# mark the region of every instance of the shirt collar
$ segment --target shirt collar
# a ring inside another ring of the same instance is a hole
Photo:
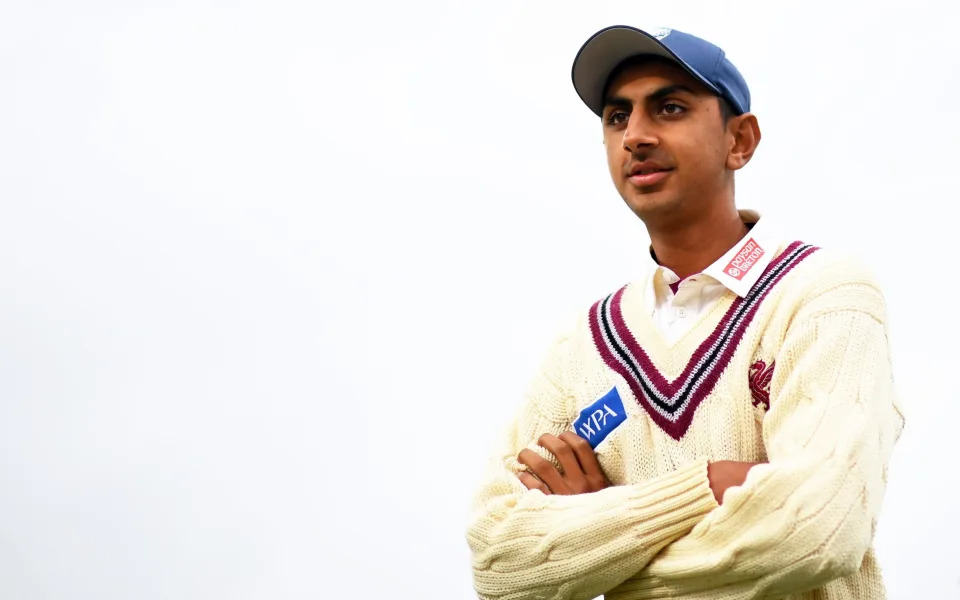
[[[742,222],[753,225],[746,235],[722,256],[701,272],[711,277],[739,296],[744,297],[757,281],[772,260],[779,246],[778,240],[768,223],[755,210],[738,210]],[[645,291],[648,306],[656,306],[656,289],[660,286],[665,286],[677,280],[676,275],[670,270],[655,262],[652,245],[649,254],[650,276]]]

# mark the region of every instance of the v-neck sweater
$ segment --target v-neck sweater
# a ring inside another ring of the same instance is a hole
[[[468,532],[476,590],[482,599],[525,598],[635,600],[651,598],[731,599],[768,598],[841,600],[886,597],[871,543],[885,485],[888,460],[903,423],[893,388],[883,296],[868,270],[850,258],[797,242],[782,248],[744,298],[727,292],[680,338],[669,342],[653,323],[641,284],[631,284],[598,301],[557,338],[507,430],[474,503]],[[569,497],[525,489],[516,475],[525,469],[515,458],[526,447],[557,464],[552,455],[536,445],[541,434],[574,430],[588,437],[594,430],[572,425],[613,392],[625,414],[594,448],[611,488]],[[719,507],[709,487],[707,464],[718,459],[757,462],[742,486],[729,488]]]

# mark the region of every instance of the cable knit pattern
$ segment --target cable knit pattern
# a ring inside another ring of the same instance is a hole
[[[476,496],[468,530],[476,590],[483,599],[591,599],[605,593],[606,600],[637,600],[650,598],[836,600],[885,598],[884,589],[871,545],[885,485],[887,463],[903,422],[894,394],[882,296],[871,276],[852,260],[821,249],[798,263],[766,294],[749,323],[736,335],[736,346],[710,390],[684,419],[690,422],[680,434],[635,396],[637,389],[605,361],[591,331],[589,311],[584,313],[557,339],[507,431]],[[541,434],[568,431],[581,410],[616,386],[628,416],[596,448],[598,460],[614,487],[580,496],[549,496],[525,489],[518,479],[518,452],[527,447],[552,460],[535,442]],[[619,316],[660,380],[674,382],[690,369],[690,360],[736,307],[737,297],[729,292],[686,334],[671,343],[656,329],[639,285],[631,283],[619,295]],[[708,486],[706,462],[725,459],[768,463],[753,468],[743,486],[729,489],[719,508]],[[768,404],[752,400],[751,365],[772,365]]]

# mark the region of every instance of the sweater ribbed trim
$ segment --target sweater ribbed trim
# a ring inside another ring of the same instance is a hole
[[[760,305],[774,287],[786,274],[819,248],[794,241],[767,268],[750,291],[733,302],[713,331],[696,349],[679,377],[668,382],[635,339],[623,320],[621,301],[626,286],[594,304],[590,311],[589,321],[594,343],[606,365],[624,378],[637,400],[654,422],[673,438],[679,440],[685,434],[691,423],[697,406],[711,392],[733,356],[744,333],[756,314]]]

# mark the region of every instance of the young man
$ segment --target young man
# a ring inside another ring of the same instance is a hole
[[[871,544],[886,480],[888,460],[903,423],[894,394],[882,296],[873,278],[855,261],[804,243],[778,239],[756,213],[736,210],[733,174],[749,162],[761,138],[745,80],[717,46],[679,31],[646,32],[621,25],[598,32],[583,45],[573,64],[573,84],[586,105],[601,118],[610,174],[622,198],[646,226],[650,237],[651,275],[598,301],[558,337],[508,430],[477,497],[468,531],[476,589],[482,599],[582,599],[703,598],[878,599],[886,596]]]

